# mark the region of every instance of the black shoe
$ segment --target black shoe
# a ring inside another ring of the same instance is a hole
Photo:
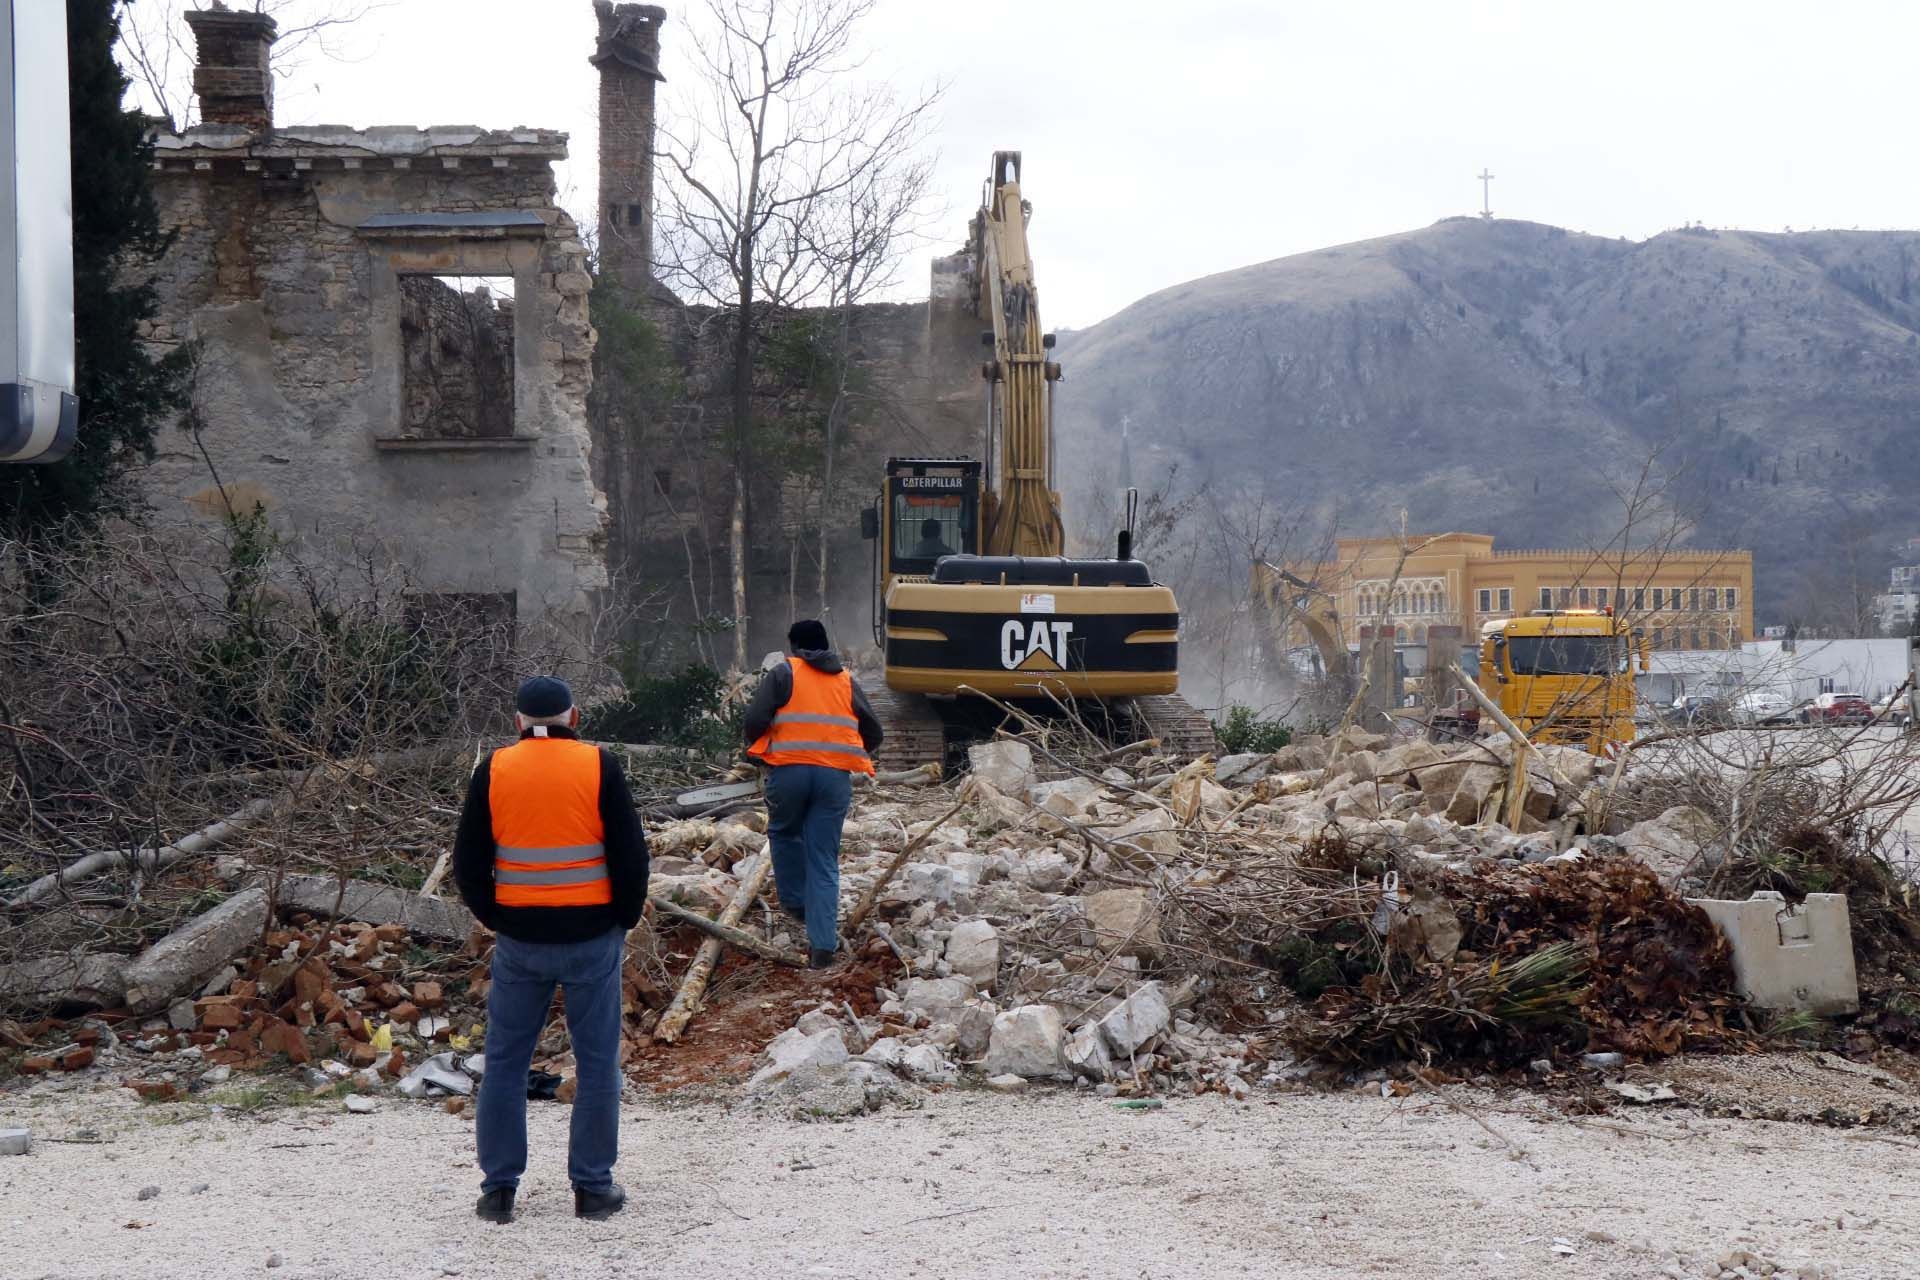
[[[777,909],[781,914],[786,916],[795,922],[804,925],[805,921],[805,913],[803,908],[793,908],[781,903]]]
[[[626,1198],[624,1188],[615,1182],[605,1191],[591,1191],[575,1188],[575,1217],[591,1220],[605,1220],[623,1209]]]
[[[839,959],[839,953],[837,949],[810,949],[808,968],[815,970],[830,969],[836,965]]]
[[[477,1201],[475,1211],[478,1217],[486,1221],[502,1224],[510,1223],[513,1219],[515,1187],[501,1187],[483,1192]]]

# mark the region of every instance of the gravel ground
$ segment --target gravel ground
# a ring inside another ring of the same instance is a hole
[[[1558,1118],[1536,1097],[1275,1094],[1241,1105],[1210,1097],[1138,1113],[1071,1091],[1010,1098],[956,1089],[915,1110],[890,1111],[839,1124],[798,1123],[716,1103],[632,1102],[626,1109],[621,1176],[634,1205],[607,1224],[576,1223],[564,1178],[564,1107],[534,1106],[534,1158],[516,1224],[496,1228],[473,1219],[472,1124],[435,1106],[384,1099],[374,1116],[345,1115],[334,1103],[216,1114],[202,1104],[139,1104],[125,1090],[0,1095],[0,1126],[28,1124],[42,1140],[27,1157],[0,1157],[0,1273],[10,1277],[512,1277],[516,1280],[624,1275],[798,1277],[1639,1277],[1717,1275],[1702,1265],[1733,1250],[1843,1278],[1920,1275],[1920,1198],[1911,1140],[1885,1133],[1645,1110],[1601,1118]]]

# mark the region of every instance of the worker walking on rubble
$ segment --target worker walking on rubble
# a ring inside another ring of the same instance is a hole
[[[526,1106],[529,1069],[557,987],[564,990],[566,1023],[578,1070],[570,1123],[568,1170],[578,1217],[603,1220],[622,1209],[626,1193],[611,1179],[618,1148],[624,940],[643,915],[649,871],[645,838],[617,759],[607,750],[577,740],[578,712],[567,684],[553,677],[531,677],[520,686],[516,702],[517,743],[497,750],[474,771],[455,839],[454,874],[462,898],[480,922],[495,932],[483,1074],[475,1118],[482,1190],[475,1212],[488,1222],[511,1222],[516,1191],[527,1162]]]
[[[788,632],[788,659],[768,671],[752,697],[743,722],[748,756],[770,767],[766,785],[772,862],[781,910],[805,924],[811,968],[830,968],[838,952],[839,858],[842,827],[851,803],[851,773],[874,773],[871,754],[883,740],[882,726],[859,686],[834,652],[823,624],[815,619],[794,622]]]

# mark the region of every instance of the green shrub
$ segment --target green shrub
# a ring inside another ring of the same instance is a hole
[[[1250,753],[1270,753],[1288,745],[1292,737],[1292,728],[1279,721],[1260,718],[1251,707],[1235,705],[1229,708],[1224,721],[1216,724],[1216,731],[1222,751],[1229,754]]]
[[[594,710],[585,717],[584,736],[604,740],[671,744],[719,754],[735,749],[740,743],[741,709],[725,707],[726,682],[719,672],[705,664],[691,663],[675,673],[664,675],[641,674],[629,663],[621,664],[626,693],[624,700]]]

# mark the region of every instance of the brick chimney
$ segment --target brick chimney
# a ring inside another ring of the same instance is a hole
[[[590,61],[599,73],[599,266],[602,276],[617,281],[636,297],[645,297],[651,289],[653,201],[655,87],[664,78],[659,69],[659,36],[667,12],[660,6],[593,0],[599,38]]]
[[[240,125],[258,131],[272,128],[272,92],[271,47],[277,37],[277,24],[271,16],[261,13],[228,10],[215,0],[215,8],[185,12],[184,16],[195,37],[197,49],[192,85],[200,101],[202,122]]]

